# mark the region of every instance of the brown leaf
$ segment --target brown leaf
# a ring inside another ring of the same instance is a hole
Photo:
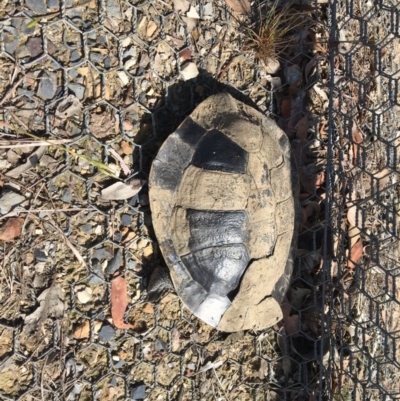
[[[249,0],[225,0],[226,3],[231,10],[240,14],[246,14],[250,13],[251,8]]]
[[[149,314],[154,314],[154,310],[153,306],[149,303],[146,303],[143,307],[143,312]]]
[[[357,263],[361,257],[363,252],[363,246],[361,238],[354,244],[354,245],[351,249],[347,266],[351,269],[354,269]]]
[[[77,339],[82,339],[89,338],[90,334],[90,322],[89,320],[85,320],[85,322],[79,326],[77,328],[74,333],[74,337]],[[95,321],[94,326],[94,332],[97,333],[101,327],[103,323],[100,321]]]
[[[296,137],[301,140],[304,141],[306,141],[307,140],[309,124],[307,116],[303,116],[297,123],[295,126],[296,133]]]
[[[0,240],[2,240],[6,242],[11,241],[15,238],[19,236],[21,234],[21,230],[24,222],[24,218],[11,218],[10,217],[0,231]]]
[[[132,324],[126,323],[123,320],[126,309],[129,303],[129,300],[127,290],[127,285],[126,280],[123,276],[119,276],[111,282],[111,315],[113,320],[113,324],[118,328],[125,329],[136,328]]]

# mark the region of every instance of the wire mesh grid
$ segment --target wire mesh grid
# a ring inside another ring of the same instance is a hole
[[[300,26],[290,32],[290,43],[277,70],[257,60],[243,25],[250,21],[227,7],[236,2],[210,1],[27,0],[23,3],[6,0],[0,7],[0,80],[2,138],[8,146],[1,148],[3,200],[13,194],[13,201],[1,203],[2,220],[17,216],[24,218],[21,237],[2,246],[0,341],[0,395],[1,399],[42,400],[130,399],[163,400],[299,400],[324,399],[363,400],[398,399],[400,395],[396,340],[400,308],[396,282],[398,259],[398,217],[399,74],[400,68],[399,5],[391,1],[341,1],[293,4],[303,18]],[[163,262],[153,233],[146,185],[126,201],[108,200],[100,194],[115,181],[99,173],[95,161],[109,165],[128,185],[146,181],[152,160],[163,141],[204,98],[224,90],[273,117],[290,137],[301,184],[298,246],[291,285],[283,309],[284,322],[264,332],[219,333],[195,318],[171,291],[154,304],[145,301],[145,290],[151,270]],[[110,304],[115,285],[125,286],[130,302],[122,319],[135,327],[118,328]],[[20,143],[29,131],[52,143]],[[252,18],[257,20],[264,10],[254,6]],[[126,280],[117,281],[116,271]]]

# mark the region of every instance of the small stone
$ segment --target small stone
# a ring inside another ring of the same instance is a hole
[[[73,62],[77,62],[81,60],[81,55],[79,51],[77,50],[73,50],[71,53],[70,57],[70,61]]]
[[[54,9],[59,8],[59,0],[48,0],[47,4],[49,8]]]
[[[168,350],[168,346],[167,345],[164,341],[159,338],[156,338],[155,343],[155,347],[156,351],[162,353],[167,351]]]
[[[72,83],[68,85],[68,87],[75,95],[79,100],[82,100],[84,98],[85,90],[85,86],[76,83]]]
[[[130,259],[127,263],[127,269],[134,270],[136,270],[137,262],[131,259],[131,261]]]
[[[42,53],[43,53],[43,42],[41,38],[37,37],[32,37],[34,38],[31,38],[27,41],[26,46],[28,50],[30,53],[31,57],[36,57]]]
[[[137,383],[131,386],[131,399],[134,400],[143,400],[145,397],[146,385],[142,383]]]
[[[65,203],[70,203],[72,199],[72,190],[68,187],[64,189],[63,194],[61,198],[61,200]]]
[[[47,256],[43,251],[39,249],[35,249],[34,251],[34,255],[37,262],[47,262],[48,260]]]
[[[132,223],[132,216],[129,214],[122,214],[121,219],[121,225],[126,227],[131,225]]]
[[[25,197],[15,192],[11,191],[4,191],[0,199],[0,214],[4,215],[5,214],[9,212],[12,208],[20,204],[25,201]]]
[[[110,260],[105,270],[105,274],[107,275],[111,275],[115,273],[119,268],[120,267],[123,260],[123,255],[120,248],[116,252],[115,256]]]
[[[45,72],[41,74],[39,81],[38,92],[37,91],[38,96],[44,99],[53,99],[56,93],[57,89],[57,76],[55,73],[51,72]]]
[[[105,282],[105,278],[100,262],[96,259],[92,259],[92,271],[89,276],[88,281],[89,285],[99,285]]]
[[[107,0],[106,10],[106,14],[107,12],[108,16],[113,17],[120,20],[121,19],[122,19],[120,6],[116,0]]]
[[[17,94],[20,96],[25,96],[29,98],[32,98],[34,94],[34,92],[29,90],[27,90],[23,88],[18,88],[17,90]]]
[[[124,366],[126,363],[125,361],[121,359],[121,360],[117,362],[114,366],[114,367],[118,369]]]
[[[46,4],[45,4],[44,0],[26,0],[25,3],[27,7],[37,14],[46,14],[47,10]]]
[[[99,333],[99,337],[101,341],[107,342],[111,340],[114,336],[115,334],[115,330],[112,326],[108,324],[104,324],[101,329]]]
[[[192,79],[198,76],[199,72],[197,67],[195,63],[193,62],[188,62],[182,66],[181,71],[182,76],[185,81]]]
[[[19,42],[18,37],[18,33],[17,29],[11,26],[4,26],[4,32],[5,30],[4,36],[6,37],[5,44],[4,42],[6,52],[10,54],[14,54],[18,46]]]
[[[117,381],[115,377],[113,377],[110,381],[110,383],[109,381],[110,386],[115,387],[117,385]]]
[[[82,231],[86,234],[91,234],[92,232],[93,227],[92,224],[86,223],[88,224],[84,224],[80,226],[81,231]]]
[[[77,297],[80,303],[85,304],[89,302],[91,300],[93,292],[91,288],[89,287],[83,287],[83,289],[78,291],[77,293]]]
[[[93,256],[94,259],[102,260],[106,259],[110,259],[113,255],[110,250],[109,248],[103,247],[101,248],[95,249]]]

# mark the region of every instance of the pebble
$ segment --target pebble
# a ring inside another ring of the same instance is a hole
[[[105,247],[103,247],[101,248],[95,249],[93,256],[94,259],[102,260],[111,258],[113,255],[109,249]]]
[[[91,234],[92,232],[93,227],[92,224],[86,223],[88,224],[84,224],[80,226],[80,229],[86,234]]]
[[[108,0],[107,3],[106,7],[106,11],[108,15],[117,19],[122,19],[120,6],[116,0]]]
[[[70,203],[72,199],[72,191],[69,187],[64,189],[63,194],[61,198],[61,200],[65,203]]]
[[[134,400],[143,400],[145,397],[146,385],[142,383],[138,383],[131,386],[131,399]]]
[[[132,223],[132,216],[129,214],[122,214],[121,219],[121,225],[127,227],[131,225]]]
[[[17,29],[12,26],[4,26],[4,31],[8,32],[7,39],[5,42],[5,48],[6,52],[10,54],[14,54],[18,46],[19,42],[18,37],[18,33]]]
[[[199,72],[197,67],[195,63],[193,62],[188,62],[182,66],[181,71],[182,76],[185,81],[192,79],[198,76]]]
[[[45,99],[53,99],[56,93],[57,89],[57,76],[55,73],[51,72],[43,72],[40,77],[37,95],[42,98]]]
[[[115,254],[115,255],[109,262],[105,270],[105,274],[107,275],[111,275],[115,273],[119,268],[120,267],[123,260],[123,255],[121,249],[118,249]]]
[[[81,55],[79,51],[77,50],[73,50],[71,53],[70,57],[70,61],[73,62],[77,62],[81,60]]]
[[[91,300],[93,292],[91,288],[85,286],[80,289],[79,289],[76,295],[80,303],[85,304],[89,302]]]
[[[103,283],[104,283],[105,278],[100,262],[96,259],[92,259],[92,271],[89,276],[88,281],[89,285],[99,285]]]
[[[37,14],[46,14],[47,10],[47,8],[44,0],[26,0],[25,3],[27,7]]]
[[[108,324],[104,324],[99,332],[99,337],[101,341],[107,342],[111,340],[114,336],[115,334],[115,330],[112,326]]]
[[[76,83],[72,83],[68,85],[68,87],[75,95],[79,100],[82,100],[84,98],[85,90],[85,86]]]
[[[34,251],[34,255],[37,262],[47,262],[48,259],[46,254],[40,249],[35,249]]]
[[[33,37],[35,38],[31,38],[27,41],[26,46],[28,50],[30,53],[31,57],[35,57],[42,53],[43,51],[43,44],[42,39],[38,37]]]
[[[3,191],[3,193],[0,199],[0,214],[4,215],[5,214],[9,212],[12,208],[22,203],[25,199],[25,197],[15,192],[11,191]]]

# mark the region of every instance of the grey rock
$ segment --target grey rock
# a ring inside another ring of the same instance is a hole
[[[36,248],[34,251],[34,255],[37,262],[47,262],[48,260],[47,255],[40,249]]]
[[[104,248],[101,248],[95,249],[93,256],[93,258],[100,260],[108,259],[112,257],[113,255],[108,248],[102,247]]]
[[[85,86],[76,83],[72,83],[68,85],[68,87],[75,95],[79,100],[82,100],[84,98],[85,90]]]
[[[99,53],[94,52],[90,52],[89,57],[90,61],[94,62],[92,63],[102,64],[103,62],[104,56]]]
[[[77,50],[73,50],[71,53],[70,57],[70,61],[73,62],[77,62],[81,60],[81,55],[79,51]]]
[[[18,88],[17,90],[17,94],[20,96],[26,96],[31,99],[34,94],[34,92],[32,91],[21,88]]]
[[[162,353],[167,351],[168,350],[168,346],[167,345],[164,341],[159,338],[156,338],[155,343],[155,347],[156,351]]]
[[[110,381],[110,383],[109,381],[110,386],[115,387],[117,385],[117,381],[115,377],[113,377]]]
[[[30,57],[30,53],[26,46],[24,45],[20,46],[19,46],[15,53],[16,57],[20,59],[22,59],[26,57]]]
[[[47,8],[44,0],[26,0],[25,3],[29,9],[33,11],[36,14],[46,14],[47,10]]]
[[[129,214],[122,214],[121,219],[121,225],[124,226],[130,226],[132,223],[132,216]]]
[[[115,254],[115,255],[109,262],[105,270],[105,274],[107,275],[111,275],[115,273],[119,268],[120,267],[123,260],[123,255],[121,249],[118,249]]]
[[[31,38],[27,41],[26,46],[28,50],[30,53],[31,57],[35,57],[43,53],[43,42],[41,38],[39,37],[35,37]]]
[[[117,19],[122,19],[121,10],[120,6],[116,0],[107,0],[106,11],[108,15],[108,16],[113,17]]]
[[[92,224],[86,223],[88,224],[84,224],[80,226],[80,229],[86,234],[91,234],[93,228]]]
[[[54,9],[59,7],[59,0],[48,0],[47,4],[49,8]]]
[[[2,29],[6,32],[2,34],[5,44],[5,48],[6,52],[10,54],[14,54],[19,44],[19,42],[18,37],[19,37],[17,29],[12,26],[6,26]]]
[[[70,203],[72,199],[72,190],[68,187],[64,189],[63,194],[61,198],[61,200],[65,203]]]
[[[111,340],[114,337],[115,333],[116,330],[110,325],[106,324],[104,324],[100,330],[99,333],[99,338],[103,341],[107,342]]]
[[[138,384],[133,384],[131,387],[131,399],[134,400],[143,400],[145,397],[146,385],[143,383],[136,383]]]
[[[40,77],[37,95],[42,98],[45,99],[53,99],[57,91],[57,76],[55,73],[51,72],[45,72],[41,74],[41,79]]]
[[[119,368],[123,367],[126,363],[125,361],[121,359],[121,360],[118,361],[114,366],[114,367],[118,369]]]
[[[139,203],[143,206],[145,206],[149,204],[149,199],[148,194],[140,194],[139,197]]]
[[[128,269],[132,270],[136,268],[137,264],[137,262],[131,259],[131,261],[130,259],[127,263],[127,269]]]
[[[9,212],[12,208],[20,204],[25,201],[25,197],[15,192],[11,191],[3,191],[3,193],[0,199],[0,214],[4,215],[5,214]]]

